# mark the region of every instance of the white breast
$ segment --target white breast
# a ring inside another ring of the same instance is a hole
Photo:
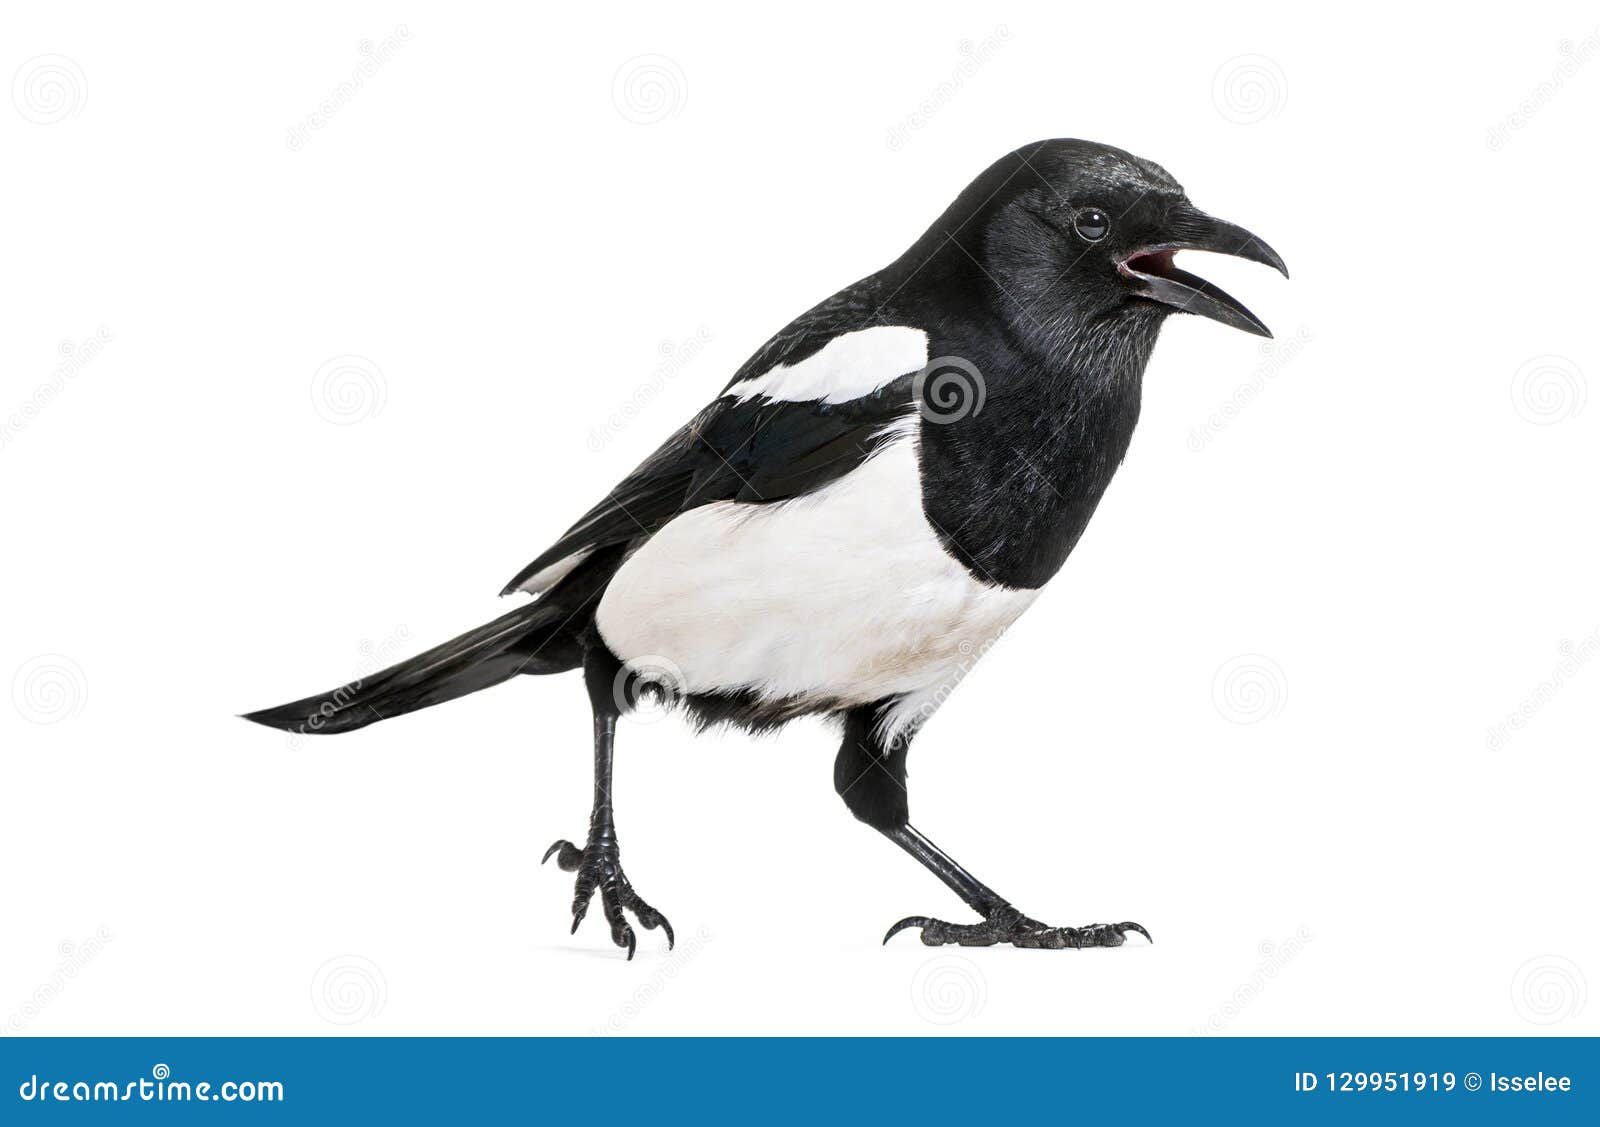
[[[603,595],[595,621],[607,645],[624,661],[666,659],[693,694],[751,689],[764,699],[864,704],[899,695],[902,699],[885,725],[891,737],[929,715],[987,646],[1031,603],[1038,593],[982,584],[943,549],[923,514],[918,469],[917,416],[912,416],[874,456],[851,473],[808,496],[765,505],[724,502],[697,508],[672,520],[623,564]]]

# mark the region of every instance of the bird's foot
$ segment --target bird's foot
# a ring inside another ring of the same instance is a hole
[[[572,910],[573,921],[571,930],[574,934],[585,917],[595,891],[599,891],[605,918],[610,927],[613,943],[627,950],[629,961],[633,958],[636,948],[636,934],[624,915],[624,909],[632,912],[642,926],[648,929],[661,928],[665,933],[670,951],[674,943],[673,929],[665,917],[641,898],[633,889],[621,866],[619,849],[614,838],[597,839],[592,838],[582,850],[566,839],[557,840],[547,851],[540,864],[555,856],[560,870],[577,873]]]
[[[1081,927],[1051,927],[1028,917],[1010,905],[1002,905],[977,924],[955,924],[927,917],[908,917],[892,925],[884,939],[885,943],[902,930],[918,927],[922,943],[929,946],[956,944],[967,946],[986,946],[1007,943],[1017,947],[1049,949],[1122,946],[1126,932],[1137,932],[1153,943],[1147,929],[1136,923],[1092,924]]]

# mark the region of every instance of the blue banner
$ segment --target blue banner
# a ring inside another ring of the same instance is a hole
[[[649,1039],[301,1038],[7,1038],[0,1039],[5,1123],[168,1120],[193,1114],[217,1123],[237,1116],[293,1122],[475,1122],[483,1119],[580,1124],[595,1116],[606,1122],[958,1124],[1017,1122],[1151,1124],[1176,1121],[1321,1122],[1600,1123],[1600,1051],[1594,1038]]]

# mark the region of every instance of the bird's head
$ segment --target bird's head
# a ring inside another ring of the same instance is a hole
[[[1052,335],[1100,320],[1156,323],[1174,310],[1197,314],[1258,335],[1271,337],[1268,328],[1242,304],[1216,286],[1175,266],[1174,257],[1181,250],[1212,251],[1268,265],[1288,276],[1284,262],[1268,244],[1240,226],[1213,218],[1192,205],[1176,180],[1160,166],[1109,146],[1076,140],[1051,140],[1024,147],[1002,159],[969,187],[941,223],[981,269],[1010,319],[1026,332],[1029,322]]]

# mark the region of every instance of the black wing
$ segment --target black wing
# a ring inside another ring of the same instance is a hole
[[[520,571],[501,593],[537,589],[567,573],[556,566],[605,547],[647,538],[686,510],[717,501],[776,502],[812,491],[857,468],[887,436],[889,426],[912,410],[911,372],[860,398],[838,403],[774,400],[761,396],[742,399],[724,394],[678,431],[549,548]],[[799,363],[842,334],[881,324],[869,285],[850,288],[812,310],[770,340],[741,367],[728,386],[759,376],[779,363]]]

